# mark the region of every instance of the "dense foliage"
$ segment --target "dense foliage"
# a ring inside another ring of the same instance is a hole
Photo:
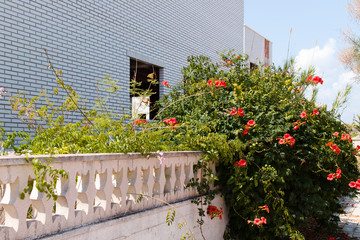
[[[11,148],[17,153],[48,154],[110,152],[140,152],[146,154],[151,152],[177,150],[200,150],[205,153],[197,168],[203,176],[190,182],[205,196],[194,202],[209,205],[212,195],[209,185],[215,182],[226,201],[229,211],[229,225],[224,237],[230,239],[271,239],[284,237],[303,238],[296,228],[306,223],[306,218],[314,218],[324,225],[331,225],[339,219],[334,214],[341,212],[339,198],[354,193],[359,175],[355,154],[358,149],[353,148],[347,128],[323,107],[315,106],[316,86],[322,84],[322,78],[311,76],[309,71],[298,75],[289,68],[261,68],[249,71],[246,64],[246,57],[230,54],[221,54],[221,62],[213,62],[205,57],[189,57],[189,65],[183,69],[184,78],[179,86],[170,86],[167,81],[164,86],[171,88],[171,93],[163,98],[158,106],[160,110],[156,118],[151,122],[124,115],[120,117],[96,108],[88,110],[81,107],[81,99],[72,88],[64,83],[61,71],[54,69],[50,61],[50,67],[53,71],[59,86],[53,93],[65,92],[68,96],[61,106],[50,102],[38,108],[36,102],[46,97],[45,92],[32,99],[28,100],[18,95],[10,99],[12,107],[19,113],[19,117],[36,131],[34,137],[24,133],[0,133],[2,147],[6,150]],[[66,122],[66,113],[80,111],[84,117],[82,121],[71,123]],[[109,76],[103,80],[104,88],[115,94],[120,89]],[[64,175],[36,162],[33,168],[46,173]],[[221,217],[222,211],[215,206],[207,206],[207,212],[212,217]],[[207,167],[207,162],[217,160],[217,173],[216,177]],[[305,91],[314,93],[311,99],[305,99]],[[97,107],[106,105],[102,98],[98,100]],[[148,81],[153,84],[158,84],[151,74]],[[15,140],[20,138],[24,141],[19,145],[15,144]],[[53,184],[42,186],[47,187],[50,195]],[[200,215],[205,215],[205,210],[200,210]],[[149,96],[150,92],[146,92],[143,96]],[[136,80],[132,86],[136,89]]]
[[[274,239],[274,236],[290,236],[300,238],[294,227],[305,224],[307,218],[314,218],[323,224],[335,223],[338,219],[334,214],[340,212],[339,198],[352,193],[353,189],[348,186],[349,182],[357,179],[359,174],[350,137],[346,137],[347,129],[327,111],[325,107],[316,107],[315,98],[308,100],[303,96],[306,89],[316,92],[316,85],[323,83],[320,77],[310,77],[310,73],[297,74],[281,69],[266,68],[249,72],[242,56],[230,55],[222,55],[222,62],[213,63],[206,57],[189,57],[189,66],[183,69],[184,77],[183,84],[174,89],[170,95],[163,102],[163,115],[173,117],[188,126],[206,125],[206,131],[197,131],[192,143],[208,154],[208,158],[218,159],[218,184],[229,208],[229,228],[228,237],[239,237],[245,239]],[[208,142],[199,144],[198,140],[206,137]],[[261,221],[261,217],[267,218],[266,225]]]

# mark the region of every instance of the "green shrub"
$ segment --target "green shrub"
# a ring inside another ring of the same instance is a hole
[[[278,68],[262,68],[250,72],[245,63],[247,58],[230,54],[221,54],[222,61],[215,63],[203,56],[188,58],[189,65],[183,69],[184,78],[182,84],[174,88],[170,95],[163,100],[161,117],[175,117],[179,122],[189,126],[203,126],[192,132],[194,137],[188,137],[185,143],[194,149],[203,150],[207,155],[207,159],[219,159],[217,170],[219,181],[217,182],[229,208],[229,230],[226,237],[246,239],[271,239],[288,236],[295,238],[302,238],[295,228],[306,223],[306,218],[313,218],[326,225],[336,223],[339,219],[334,214],[342,211],[338,199],[354,192],[348,185],[350,181],[355,181],[359,176],[353,145],[349,140],[343,140],[333,135],[334,132],[347,133],[345,126],[323,107],[315,107],[315,96],[310,100],[305,98],[305,90],[315,93],[319,78],[307,78],[311,72],[298,74]],[[336,172],[338,168],[342,170],[341,177],[331,181],[327,180],[328,175]],[[267,218],[267,224],[254,225],[255,218]],[[325,145],[330,142],[338,146],[341,152],[337,154],[330,146]],[[294,140],[281,144],[285,134],[290,134],[289,140]],[[266,204],[269,208],[269,213],[263,209]]]
[[[197,186],[202,197],[193,202],[207,205],[211,202],[213,195],[209,186],[215,182],[224,197],[229,210],[228,214],[230,221],[224,238],[257,239],[270,239],[286,237],[301,239],[302,235],[296,229],[304,224],[308,218],[314,218],[320,223],[331,226],[339,220],[335,214],[341,212],[339,198],[353,194],[355,189],[348,186],[351,181],[356,181],[359,176],[356,159],[353,154],[355,150],[346,134],[348,130],[330,111],[315,105],[316,85],[322,83],[319,77],[309,78],[310,72],[296,74],[288,69],[262,68],[250,72],[246,64],[246,57],[229,54],[221,54],[222,60],[216,63],[205,57],[189,57],[189,65],[183,69],[184,78],[180,85],[172,88],[171,93],[163,98],[159,105],[159,114],[153,122],[142,122],[125,115],[120,119],[101,110],[101,106],[106,106],[106,102],[100,100],[95,110],[81,109],[80,98],[73,89],[65,84],[60,70],[55,70],[49,61],[59,86],[54,93],[65,91],[68,96],[58,108],[48,101],[48,105],[36,110],[36,103],[45,93],[28,101],[18,96],[12,98],[12,105],[37,133],[33,138],[24,133],[5,134],[0,128],[0,140],[4,149],[12,148],[16,153],[48,154],[114,152],[140,152],[146,154],[157,151],[200,150],[206,153],[196,168],[204,177],[191,180],[190,185]],[[34,168],[39,174],[40,180],[47,174],[57,177],[66,173],[49,168],[48,164],[35,163]],[[67,112],[80,111],[84,119],[75,123],[65,123],[64,118]],[[218,160],[216,177],[208,167],[208,161]],[[111,91],[117,91],[116,83],[107,76],[104,82],[108,83]],[[213,206],[212,218],[223,212]],[[20,147],[14,144],[16,137],[24,140]],[[305,99],[305,90],[314,94],[311,99]],[[46,190],[52,196],[52,184],[45,185]],[[205,215],[205,210],[201,209],[199,213],[201,217]],[[149,82],[156,84],[156,80],[150,77]],[[204,223],[200,217],[199,224]]]

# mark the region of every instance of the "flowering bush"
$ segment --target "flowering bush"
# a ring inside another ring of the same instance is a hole
[[[169,87],[168,81],[163,81],[164,82],[160,83],[166,87]]]
[[[240,161],[235,162],[234,166],[236,167],[236,166],[240,168],[241,167],[246,166],[246,160],[242,159],[238,160]]]
[[[167,117],[163,122],[171,126],[174,126],[178,124],[177,120],[174,118],[167,119]]]
[[[230,115],[234,115],[239,117],[243,117],[244,115],[244,111],[240,108],[239,107],[236,111],[236,109],[232,109],[230,112]]]
[[[211,218],[212,219],[216,217],[219,217],[220,221],[222,218],[223,210],[221,207],[220,210],[215,206],[209,205],[207,208],[207,213]]]
[[[24,133],[5,134],[0,128],[1,143],[5,150],[11,148],[18,154],[26,152],[36,154],[115,152],[140,152],[146,154],[155,151],[161,164],[165,161],[161,151],[182,150],[200,150],[205,153],[204,157],[194,169],[200,171],[203,177],[190,180],[190,185],[198,187],[198,191],[203,197],[194,201],[208,206],[206,213],[201,207],[199,211],[201,218],[207,213],[211,218],[217,217],[222,218],[223,211],[221,207],[209,205],[214,194],[210,191],[210,185],[215,183],[223,195],[228,206],[229,226],[224,238],[261,239],[270,239],[285,237],[296,239],[303,238],[296,228],[306,223],[306,218],[314,218],[325,225],[335,223],[339,220],[335,213],[341,212],[339,197],[353,194],[360,186],[359,174],[355,154],[359,153],[360,147],[354,148],[347,128],[323,107],[315,106],[315,97],[309,100],[304,97],[305,90],[324,83],[320,77],[313,77],[310,72],[295,74],[287,69],[268,68],[255,70],[250,72],[245,63],[246,58],[240,55],[222,54],[222,61],[213,63],[206,57],[189,57],[189,65],[183,69],[184,79],[180,85],[171,89],[171,93],[159,103],[159,112],[156,119],[150,122],[125,116],[119,119],[115,116],[101,112],[81,110],[77,102],[79,98],[71,87],[64,85],[60,71],[54,71],[60,89],[70,93],[61,108],[52,108],[52,103],[40,109],[33,108],[38,98],[28,100],[17,97],[12,98],[12,106],[20,115],[31,112],[30,126],[37,130],[34,139]],[[64,118],[67,111],[81,111],[85,119],[75,123],[65,123]],[[207,166],[209,161],[218,160],[217,177]],[[25,141],[19,146],[14,144],[15,138],[21,138]],[[168,81],[163,81],[163,85],[170,88]],[[43,123],[45,127],[37,126],[36,122]],[[145,91],[144,96],[152,94]],[[151,82],[158,84],[152,77]],[[0,89],[0,96],[5,91]]]
[[[188,127],[179,130],[186,138],[182,144],[191,148],[201,150],[207,154],[199,167],[204,167],[204,162],[218,159],[217,175],[219,179],[218,184],[229,208],[229,231],[225,234],[225,238],[258,239],[274,239],[274,236],[280,237],[303,238],[296,228],[305,224],[307,218],[313,218],[325,225],[334,224],[339,220],[335,213],[341,212],[339,197],[353,194],[358,185],[356,181],[359,177],[356,159],[352,152],[356,152],[350,141],[345,141],[348,129],[324,107],[315,106],[315,96],[310,101],[304,97],[305,89],[314,90],[319,83],[323,83],[322,79],[307,72],[296,74],[285,69],[266,68],[249,72],[244,57],[230,54],[223,54],[221,62],[213,62],[205,57],[190,57],[188,66],[183,69],[184,78],[183,83],[176,87],[162,103],[164,110],[160,115],[164,117],[172,116]],[[344,137],[334,136],[333,132],[345,132]],[[193,183],[201,190],[203,186],[195,179]],[[211,174],[202,177],[211,179]]]

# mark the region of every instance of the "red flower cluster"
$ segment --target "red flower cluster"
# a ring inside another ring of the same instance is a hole
[[[336,144],[332,144],[332,142],[330,142],[325,145],[328,146],[335,152],[335,153],[340,154],[340,152],[341,152],[339,148]]]
[[[350,143],[352,143],[352,139],[350,135],[348,134],[344,135],[346,134],[342,134],[341,136],[341,140],[346,141],[344,140],[349,140]]]
[[[230,65],[234,63],[229,59],[226,60],[224,59],[221,60],[225,62],[226,63],[222,66],[226,66],[229,67],[232,66]]]
[[[241,133],[244,135],[248,134],[248,129],[249,131],[251,127],[255,125],[255,121],[253,120],[249,120],[245,126],[245,128],[243,132]]]
[[[352,181],[349,183],[349,186],[352,188],[360,189],[360,180],[359,178],[356,182]]]
[[[247,126],[249,126],[250,127],[255,125],[255,121],[253,120],[249,120],[247,124]]]
[[[167,117],[163,122],[171,126],[174,126],[178,124],[177,120],[174,118],[167,119]]]
[[[269,209],[268,205],[266,205],[258,207],[261,209],[259,210],[263,210],[267,212],[268,214],[270,210]]]
[[[264,217],[260,217],[262,218],[255,218],[254,221],[252,221],[248,220],[248,224],[252,223],[254,225],[261,226],[263,224],[267,224],[267,219]]]
[[[305,125],[306,123],[307,122],[302,122],[299,120],[295,121],[297,122],[293,122],[294,128],[293,126],[293,130],[295,130],[300,129],[298,128],[302,125]]]
[[[323,84],[323,80],[318,76],[313,77],[313,75],[311,75],[305,80],[308,82],[312,82],[310,83],[315,85],[319,83],[322,84]]]
[[[352,143],[352,139],[350,135],[348,134],[344,135],[346,134],[341,134],[341,140],[345,141],[346,140],[350,140],[348,141]],[[336,132],[332,134],[338,138],[339,136],[339,132]]]
[[[223,210],[221,207],[220,210],[215,206],[209,205],[207,208],[207,213],[211,218],[212,220],[215,217],[219,217],[220,221],[222,218]]]
[[[166,87],[169,87],[168,82],[169,81],[162,81],[162,83],[160,83]]]
[[[144,104],[150,103],[150,99],[148,99],[144,100],[146,101],[142,100],[142,103],[146,103]]]
[[[341,151],[340,151],[339,147],[335,144],[334,143],[331,147],[331,148],[335,153],[340,154]]]
[[[240,168],[241,167],[246,166],[246,160],[242,159],[238,160],[240,161],[235,162],[234,167],[239,167]]]
[[[141,124],[141,123],[145,124],[147,122],[146,119],[138,119],[140,120],[135,120],[134,122],[134,126],[137,125]]]
[[[236,109],[238,110],[235,109],[231,109],[230,114],[231,115],[235,115],[239,117],[241,116],[242,118],[244,115],[244,111],[240,108]]]
[[[284,138],[279,139],[279,144],[290,144],[288,145],[293,146],[295,144],[295,140],[290,134],[286,133],[285,135],[284,133]]]
[[[215,85],[217,87],[221,87],[219,86],[226,87],[226,82],[222,80],[214,79]],[[208,80],[207,84],[209,85],[213,85],[213,80],[211,79],[209,80]]]
[[[315,76],[312,80],[315,84],[319,84],[317,83],[323,84],[323,82],[322,78],[318,77],[320,76]]]
[[[331,181],[335,178],[339,179],[340,177],[341,179],[341,169],[337,168],[337,171],[335,173],[331,174],[328,175],[327,180]]]
[[[360,146],[358,144],[355,149],[355,153],[354,151],[353,153],[355,156],[357,152],[358,153],[360,150]]]
[[[319,111],[317,109],[313,109],[313,114],[312,112],[311,116],[319,115]],[[307,113],[305,112],[305,108],[302,113],[300,115],[301,118],[306,118],[307,117]]]
[[[307,116],[306,112],[305,111],[304,109],[303,111],[300,115],[301,118],[306,118]]]
[[[312,116],[313,115],[314,116],[315,115],[319,115],[319,113],[317,109],[314,109],[313,112]]]

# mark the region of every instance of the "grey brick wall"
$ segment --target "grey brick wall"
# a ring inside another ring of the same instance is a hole
[[[56,85],[53,75],[47,67],[47,63],[43,48],[47,49],[56,68],[62,69],[65,81],[84,96],[90,105],[96,97],[96,80],[108,75],[120,82],[123,87],[121,91],[121,99],[110,99],[109,105],[115,110],[130,109],[129,87],[130,69],[130,57],[135,57],[139,59],[163,67],[161,77],[172,85],[176,84],[181,78],[180,70],[186,63],[187,56],[202,54],[213,58],[217,58],[216,51],[227,49],[234,49],[239,53],[242,49],[242,42],[244,19],[243,0],[124,0],[120,1],[110,0],[0,0],[0,85],[12,94],[25,90],[28,96],[37,95],[40,90],[47,89],[50,93]],[[22,130],[25,126],[10,109],[7,97],[0,99],[0,120],[7,131]],[[169,89],[161,88],[161,95]]]

